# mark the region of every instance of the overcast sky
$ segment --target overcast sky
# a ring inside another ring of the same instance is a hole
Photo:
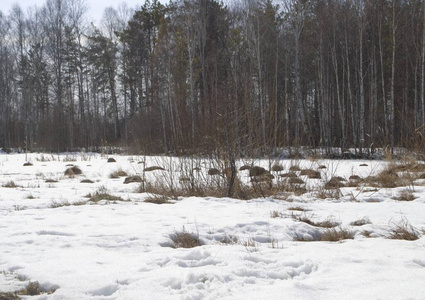
[[[130,8],[138,8],[142,6],[145,0],[125,0],[127,1],[119,0],[86,0],[87,5],[89,6],[89,10],[87,16],[94,20],[100,20],[102,16],[105,7],[111,6],[117,8],[120,3],[126,2]],[[42,6],[45,2],[45,0],[0,0],[0,9],[4,14],[9,15],[9,11],[14,4],[19,4],[25,12],[27,7],[38,5],[38,7]],[[160,1],[163,3],[166,1]]]

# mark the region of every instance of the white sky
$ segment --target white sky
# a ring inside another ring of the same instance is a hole
[[[120,3],[126,2],[129,8],[138,8],[142,6],[145,0],[109,0],[86,0],[87,5],[89,6],[89,10],[86,16],[91,19],[98,21],[100,20],[103,14],[104,8],[111,6],[117,8]],[[8,15],[11,8],[14,4],[19,4],[25,12],[28,7],[35,6],[39,7],[45,4],[45,0],[0,0],[0,10],[3,14]],[[164,3],[166,1],[160,1]]]

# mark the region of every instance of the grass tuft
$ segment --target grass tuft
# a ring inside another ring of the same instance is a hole
[[[182,231],[176,231],[172,234],[170,236],[171,241],[172,240],[173,244],[173,248],[192,248],[196,247],[201,246],[200,239],[199,241],[199,236],[200,235],[187,232],[185,228],[183,227]]]
[[[372,223],[368,217],[364,217],[361,219],[359,219],[350,223],[351,226],[361,226],[369,224],[373,224]]]
[[[15,182],[11,180],[12,181],[9,181],[4,184],[3,183],[3,187],[8,188],[14,188],[19,187]]]
[[[354,232],[351,231],[347,229],[341,228],[330,228],[332,229],[327,229],[320,238],[320,241],[324,241],[335,242],[340,241],[346,239],[354,239]]]
[[[397,223],[393,222],[392,227],[390,231],[390,235],[388,237],[389,239],[406,240],[413,241],[419,239],[420,235],[420,232],[415,228],[405,219],[404,219]]]

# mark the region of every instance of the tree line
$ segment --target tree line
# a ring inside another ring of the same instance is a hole
[[[47,0],[44,5],[23,11],[17,4],[8,14],[0,13],[0,148],[20,147],[57,151],[88,149],[106,145],[130,146],[148,153],[201,153],[227,147],[239,155],[265,154],[282,147],[298,147],[302,146],[345,149],[354,148],[361,154],[379,147],[402,147],[424,149],[425,99],[425,1],[421,0],[276,0],[238,0],[225,3],[215,0],[176,0],[164,5],[156,0],[146,1],[136,12],[123,4],[116,8],[105,8],[103,20],[97,26],[87,21],[87,8],[83,0]]]

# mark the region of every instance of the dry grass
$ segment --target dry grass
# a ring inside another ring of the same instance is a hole
[[[304,212],[309,210],[307,209],[306,209],[300,206],[292,206],[288,208],[287,209],[287,210],[292,211],[297,211]]]
[[[84,179],[79,182],[81,183],[87,183],[92,184],[95,182],[89,179]]]
[[[327,189],[338,189],[345,186],[338,177],[332,177],[329,181],[325,183],[324,188]]]
[[[297,165],[291,165],[289,169],[289,170],[294,172],[297,171],[301,171],[301,168]]]
[[[176,231],[172,234],[170,236],[171,241],[172,240],[173,244],[172,248],[192,248],[196,247],[201,246],[199,236],[200,235],[187,232],[185,228],[183,227],[182,231]]]
[[[58,183],[58,181],[53,179],[46,179],[45,182],[48,183]]]
[[[270,213],[271,218],[282,218],[284,216],[281,212],[274,210]]]
[[[340,190],[338,189],[321,189],[315,194],[317,198],[322,199],[338,199],[340,198],[342,194]]]
[[[279,176],[283,178],[295,178],[297,177],[296,173],[292,172],[287,173],[281,174]]]
[[[368,217],[364,217],[361,219],[359,219],[350,223],[351,226],[361,226],[369,224],[373,224],[372,223]]]
[[[16,188],[20,186],[18,185],[13,181],[11,181],[13,180],[9,181],[2,185],[3,187],[8,188]]]
[[[49,208],[57,208],[66,206],[70,206],[71,204],[66,200],[61,201],[57,201],[53,200],[49,206]]]
[[[248,170],[252,167],[248,165],[244,165],[240,167],[239,169],[240,171],[247,170]]]
[[[347,229],[341,228],[330,228],[332,229],[327,229],[320,238],[320,242],[321,241],[337,242],[346,239],[354,239],[354,233],[351,231]]]
[[[339,225],[339,223],[335,221],[333,217],[329,217],[324,220],[325,221],[316,222],[312,221],[310,217],[308,217],[305,213],[303,214],[298,215],[296,214],[291,214],[291,217],[295,220],[302,222],[303,222],[312,226],[326,228],[331,228],[335,227]]]
[[[152,195],[148,197],[144,200],[144,202],[156,204],[171,204],[174,202],[170,202],[168,197],[167,197],[163,195]]]
[[[102,187],[100,189],[93,194],[89,194],[85,197],[89,198],[89,201],[92,201],[96,203],[102,200],[113,201],[127,201],[125,200],[119,196],[115,196],[111,194],[109,194],[106,188]]]
[[[402,219],[401,221],[397,223],[393,222],[392,224],[392,228],[390,230],[390,234],[388,237],[389,239],[406,240],[413,241],[419,239],[420,235],[420,232],[409,223],[406,219]]]
[[[292,177],[294,178],[289,178],[288,183],[292,185],[301,185],[306,183],[302,180],[303,179],[296,177]]]
[[[117,170],[113,172],[109,175],[109,178],[114,179],[121,177],[124,177],[129,175],[124,171],[120,169],[118,170]]]
[[[271,171],[275,172],[279,172],[283,170],[284,170],[283,166],[279,165],[280,164],[276,164],[272,166]]]
[[[233,245],[238,244],[239,241],[237,237],[233,235],[227,235],[226,232],[220,240],[220,243],[228,245]]]
[[[318,171],[310,169],[303,169],[302,171],[301,169],[300,175],[305,176],[306,176],[310,179],[321,179],[321,175],[320,171]]]
[[[137,182],[143,182],[143,180],[140,176],[136,175],[132,176],[130,176],[126,177],[123,183],[125,184]]]
[[[8,293],[2,292],[0,292],[0,299],[3,300],[17,300],[22,299],[16,294],[18,293],[6,292]]]
[[[265,168],[257,166],[252,166],[249,170],[249,176],[252,177],[256,176],[260,176],[264,174],[268,174],[269,173]]]
[[[403,201],[412,201],[416,199],[416,198],[413,193],[410,189],[404,189],[399,191],[398,196],[397,196],[393,198],[394,200]]]
[[[148,167],[144,169],[144,172],[146,172],[158,170],[165,170],[165,168],[158,166],[150,166],[152,167]]]
[[[215,168],[210,168],[208,171],[208,175],[212,176],[219,175],[221,174],[220,170],[219,170]]]
[[[82,170],[77,166],[73,166],[69,168],[64,172],[65,176],[67,176],[72,177],[76,175],[80,175],[82,174]]]

